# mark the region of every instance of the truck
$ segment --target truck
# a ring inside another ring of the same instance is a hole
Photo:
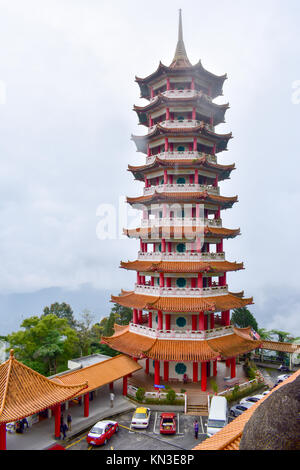
[[[218,396],[214,396],[211,401],[210,406],[208,419],[207,426],[207,435],[210,437],[216,433],[221,429],[228,424],[228,416],[227,401],[225,397]]]

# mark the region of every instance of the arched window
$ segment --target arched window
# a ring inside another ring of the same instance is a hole
[[[180,288],[182,288],[186,287],[186,279],[182,278],[178,278],[176,281],[176,285]]]
[[[182,328],[186,326],[186,319],[183,317],[178,317],[176,321],[176,325],[180,328]]]
[[[186,250],[186,245],[183,243],[179,243],[178,245],[177,243],[176,249],[178,253],[184,253]]]
[[[185,178],[183,177],[179,177],[176,182],[178,184],[185,184],[186,182]]]
[[[175,367],[175,371],[178,375],[182,375],[186,373],[187,368],[186,368],[185,364],[181,363],[177,363]]]
[[[184,152],[185,151],[185,147],[183,146],[178,146],[177,149],[178,152]]]

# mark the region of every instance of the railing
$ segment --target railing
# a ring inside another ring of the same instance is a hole
[[[156,154],[158,155],[147,156],[146,159],[146,163],[149,164],[153,163],[156,157],[158,157],[163,160],[172,160],[176,159],[185,160],[189,160],[193,159],[196,160],[201,158],[205,158],[208,161],[212,163],[217,163],[217,159],[216,155],[207,154],[202,152],[194,151],[166,151],[168,152],[163,152]]]
[[[157,192],[202,192],[206,191],[209,193],[219,195],[220,191],[218,187],[210,186],[212,185],[192,184],[173,184],[167,183],[169,184],[160,184],[155,186],[145,187],[144,190],[144,195],[149,195],[154,194],[155,190]]]
[[[130,323],[129,327],[129,331],[140,335],[163,340],[202,340],[214,338],[233,334],[233,327],[231,326],[224,327],[218,328],[211,330],[202,331],[184,330],[159,330],[147,327],[147,326]]]
[[[168,297],[191,297],[212,296],[216,296],[225,295],[228,291],[228,286],[218,286],[199,288],[189,288],[167,287],[156,287],[148,285],[141,285],[135,284],[135,293],[138,294],[155,296]]]
[[[202,126],[204,128],[210,131],[214,132],[214,126],[211,125],[202,121],[189,119],[186,119],[182,120],[167,120],[159,122],[160,125],[167,128],[186,128]],[[148,133],[151,133],[155,128],[156,124],[148,128]]]
[[[177,226],[181,227],[192,226],[197,226],[222,227],[222,219],[209,219],[189,217],[183,218],[166,218],[144,219],[141,220],[141,227],[170,227]]]
[[[219,253],[209,253],[207,252],[203,253],[193,252],[195,253],[190,252],[180,253],[175,252],[170,253],[152,252],[144,252],[138,251],[138,259],[144,261],[187,261],[185,262],[192,261],[225,261],[225,252]]]

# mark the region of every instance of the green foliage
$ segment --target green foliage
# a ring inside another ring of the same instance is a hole
[[[232,324],[233,324],[240,328],[246,328],[250,326],[256,331],[258,330],[258,325],[254,317],[251,313],[246,307],[242,307],[234,310],[231,319]]]
[[[44,312],[42,316],[44,316],[52,314],[56,315],[59,318],[66,319],[68,323],[71,328],[76,328],[77,324],[76,320],[75,320],[73,311],[69,304],[67,304],[64,302],[60,304],[56,302],[50,305],[50,307],[46,306],[43,311]]]
[[[172,404],[175,403],[176,399],[176,393],[173,389],[169,389],[166,396],[167,402]]]
[[[145,401],[146,404],[150,404],[165,405],[170,405],[170,401],[167,399],[150,398],[146,398]],[[183,399],[178,399],[171,403],[174,406],[184,406],[185,402]]]
[[[218,387],[217,383],[215,379],[211,378],[210,380],[210,384],[212,389],[215,394],[219,393],[218,392]]]
[[[141,387],[136,391],[136,397],[137,401],[142,403],[144,399],[145,395],[145,389]]]

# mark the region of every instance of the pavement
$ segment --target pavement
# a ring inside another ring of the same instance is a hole
[[[115,396],[113,409],[110,406],[110,392],[108,386],[103,387],[97,391],[97,396],[90,402],[89,411],[89,417],[84,417],[84,407],[79,405],[71,406],[68,411],[64,411],[65,422],[69,411],[72,417],[72,431],[67,432],[67,438],[74,436],[93,426],[95,422],[125,412],[135,409],[136,407],[130,400],[122,395],[122,379],[114,383],[114,392]],[[23,434],[11,433],[7,432],[7,450],[43,450],[53,445],[64,441],[55,440],[54,435],[55,421],[54,417],[39,422],[29,427]]]

